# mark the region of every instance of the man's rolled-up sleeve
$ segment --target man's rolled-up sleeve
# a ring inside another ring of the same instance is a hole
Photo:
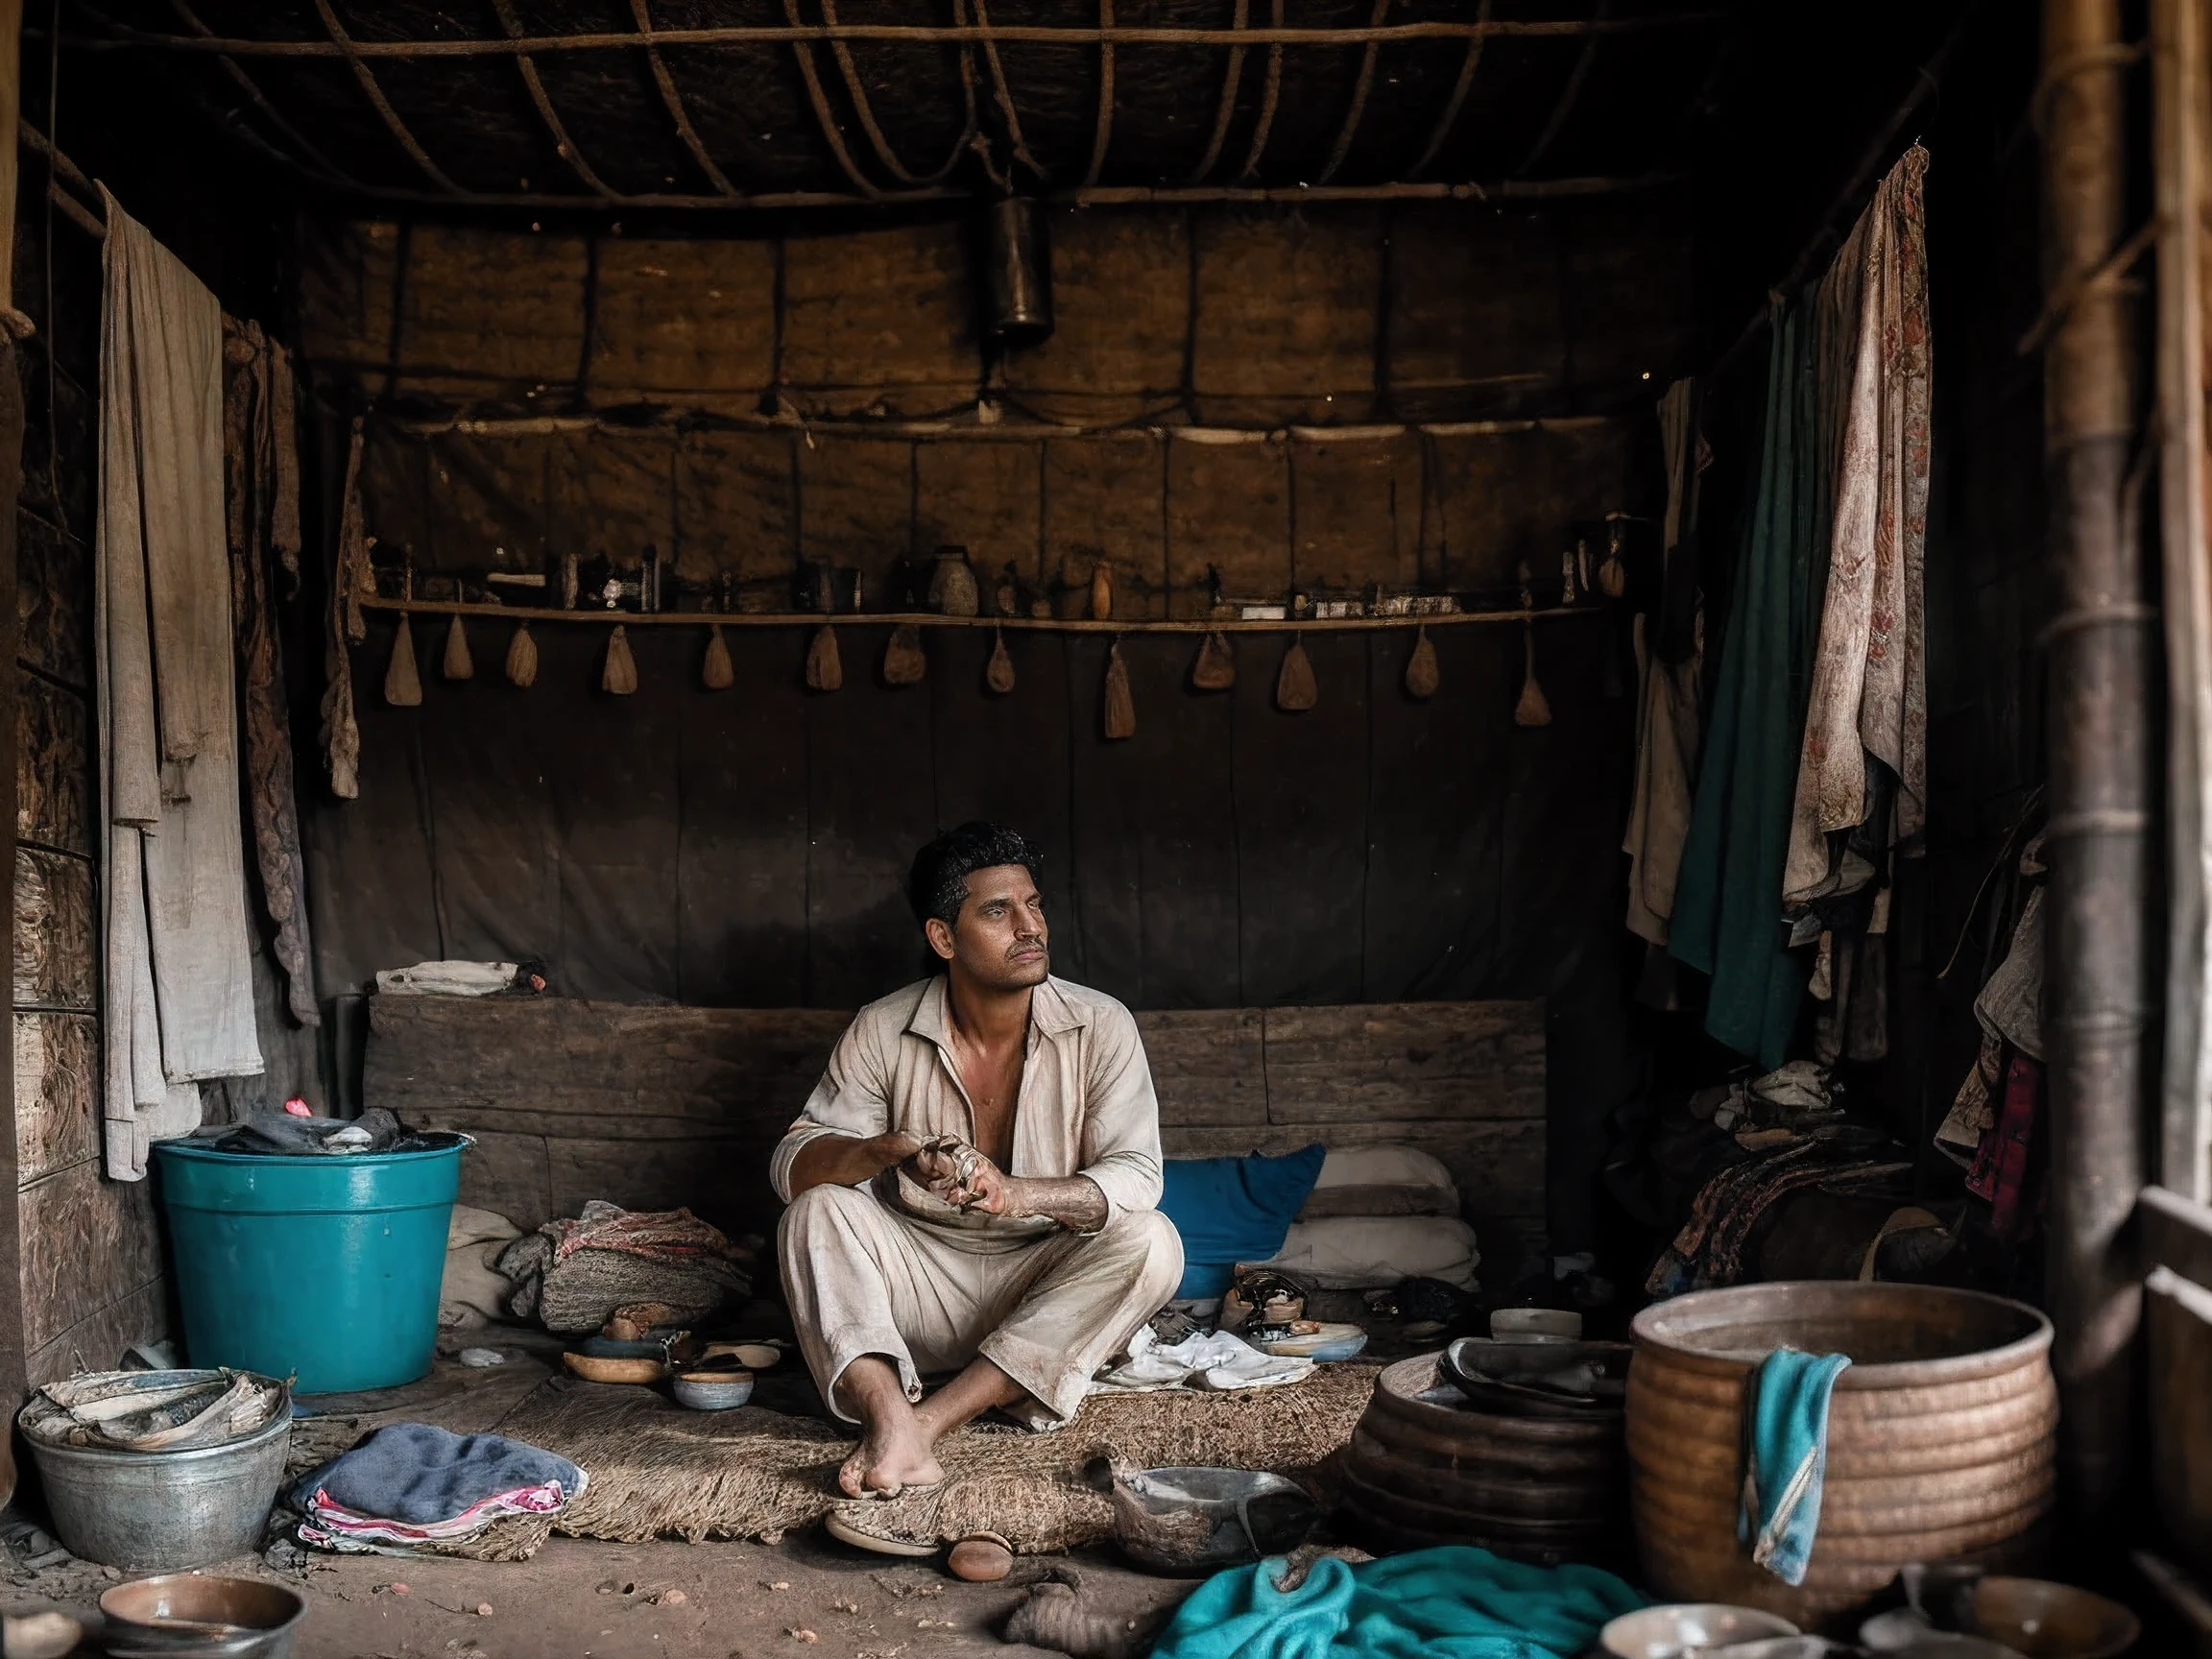
[[[825,1071],[801,1113],[775,1149],[770,1166],[770,1180],[781,1201],[791,1203],[791,1169],[801,1150],[809,1142],[827,1137],[866,1140],[887,1133],[891,1124],[886,1087],[887,1070],[878,1035],[865,1014],[839,1038]]]
[[[1162,1191],[1162,1158],[1157,1096],[1138,1027],[1125,1009],[1117,1008],[1093,1022],[1087,1077],[1081,1175],[1093,1181],[1106,1197],[1110,1220],[1124,1212],[1156,1210]]]

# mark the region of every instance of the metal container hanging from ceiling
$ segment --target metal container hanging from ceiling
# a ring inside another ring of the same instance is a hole
[[[986,275],[989,331],[998,339],[1014,345],[1037,341],[1048,336],[1053,328],[1048,250],[1043,202],[1035,197],[1010,196],[993,202],[987,213]]]

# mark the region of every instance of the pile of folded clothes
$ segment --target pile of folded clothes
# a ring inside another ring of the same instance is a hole
[[[434,1426],[408,1422],[377,1430],[350,1451],[297,1479],[287,1499],[302,1517],[297,1531],[301,1543],[334,1551],[397,1555],[455,1555],[487,1560],[527,1559],[549,1533],[553,1519],[585,1491],[586,1471],[554,1454],[493,1434],[460,1435]]]
[[[743,1300],[751,1291],[751,1267],[761,1248],[756,1240],[733,1240],[685,1209],[666,1212],[629,1212],[603,1200],[587,1202],[579,1217],[553,1220],[504,1248],[495,1270],[517,1285],[509,1309],[517,1319],[537,1319],[550,1332],[572,1334],[599,1331],[618,1307],[646,1303],[666,1304],[672,1323],[692,1324],[709,1315],[727,1300]]]

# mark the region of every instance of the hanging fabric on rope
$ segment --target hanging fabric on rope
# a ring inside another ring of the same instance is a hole
[[[1849,854],[1850,832],[1863,827],[1883,850],[1915,844],[1924,824],[1926,714],[1923,568],[1930,458],[1930,338],[1922,181],[1928,154],[1915,145],[1885,180],[1838,259],[1839,272],[1854,268],[1859,289],[1854,328],[1839,345],[1850,353],[1826,574],[1785,876],[1784,901],[1802,904],[1872,878]],[[1896,786],[1884,790],[1869,779],[1875,768],[1885,768]]]
[[[225,451],[231,589],[238,665],[246,794],[265,910],[274,928],[273,952],[285,974],[291,1014],[302,1026],[320,1025],[309,947],[304,868],[295,794],[291,728],[270,577],[272,559],[297,579],[301,538],[292,363],[289,354],[252,323],[225,319]]]
[[[1711,976],[1705,1028],[1718,1040],[1771,1069],[1783,1064],[1810,968],[1787,949],[1780,901],[1810,649],[1807,607],[1813,548],[1825,541],[1816,415],[1817,375],[1810,291],[1794,301],[1775,301],[1761,465],[1755,504],[1741,546],[1707,742],[1675,889],[1669,946],[1675,959]]]
[[[107,1064],[103,1101],[107,1171],[121,1180],[143,1178],[151,1141],[189,1133],[201,1119],[200,1081],[262,1072],[252,995],[223,469],[223,330],[216,298],[103,190],[106,216],[94,636],[98,730],[105,769],[101,830],[106,966]]]
[[[1700,679],[1702,671],[1702,615],[1695,589],[1695,561],[1696,485],[1703,445],[1697,427],[1696,383],[1679,379],[1663,396],[1657,410],[1670,484],[1663,536],[1667,588],[1658,612],[1635,617],[1634,641],[1642,690],[1631,812],[1623,849],[1630,857],[1626,926],[1653,948],[1646,977],[1645,999],[1664,1007],[1674,1004],[1665,954],[1684,841],[1688,832],[1698,764]],[[1668,601],[1686,604],[1691,624],[1687,650],[1671,657],[1666,649]],[[1686,587],[1686,596],[1676,600],[1675,587]]]
[[[1895,856],[1918,852],[1925,796],[1924,546],[1929,461],[1929,313],[1921,183],[1928,156],[1915,146],[1891,169],[1822,283],[1819,321],[1821,453],[1835,506],[1828,540],[1815,549],[1814,650],[1782,898],[1796,941],[1816,938],[1815,1055],[1824,1063],[1881,1060],[1887,1052],[1888,917]]]
[[[374,590],[360,491],[364,442],[363,421],[358,417],[352,421],[341,502],[340,527],[330,573],[328,612],[325,620],[325,687],[320,708],[324,723],[320,735],[332,794],[340,800],[357,799],[360,739],[353,691],[350,647],[366,639],[366,623],[359,600]]]

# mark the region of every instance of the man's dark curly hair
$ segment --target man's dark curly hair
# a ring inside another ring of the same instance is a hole
[[[1041,856],[1018,830],[983,821],[969,821],[940,835],[917,852],[907,880],[907,898],[919,924],[934,917],[953,926],[968,896],[967,878],[976,870],[1018,864],[1026,868],[1034,880],[1042,870]]]

